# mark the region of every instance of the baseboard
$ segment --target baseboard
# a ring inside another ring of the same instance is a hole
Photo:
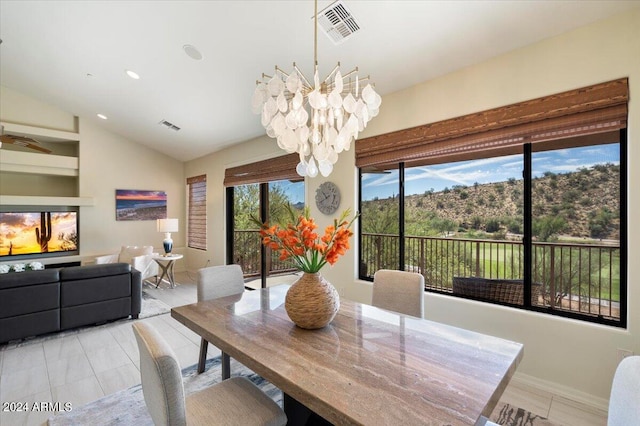
[[[512,379],[514,382],[528,386],[556,395],[560,396],[573,401],[578,402],[602,411],[608,412],[609,399],[600,398],[595,396],[557,383],[544,380],[522,373],[516,372]]]

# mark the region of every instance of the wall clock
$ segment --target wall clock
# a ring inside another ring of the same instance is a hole
[[[339,188],[332,182],[325,182],[320,185],[316,191],[315,199],[317,208],[323,213],[327,215],[333,214],[339,208],[341,197]]]

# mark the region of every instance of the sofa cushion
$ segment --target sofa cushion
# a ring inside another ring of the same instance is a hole
[[[15,272],[0,274],[0,289],[5,289],[35,285],[59,282],[60,280],[59,269],[53,268],[55,269],[49,269],[33,271]]]
[[[131,296],[131,273],[105,276],[80,280],[62,280],[60,289],[61,301],[61,307],[75,306],[84,304],[110,300],[120,298],[127,298]]]
[[[81,280],[93,278],[117,275],[128,274],[131,272],[131,266],[126,263],[114,263],[112,264],[96,264],[64,268],[60,270],[60,280],[62,281]]]
[[[60,330],[60,309],[53,309],[29,314],[0,319],[0,342],[6,342],[12,340],[58,331]]]
[[[153,246],[122,246],[122,248],[118,258],[118,262],[131,263],[133,257],[144,255],[151,255],[153,252]]]
[[[118,299],[108,300],[68,307],[64,307],[60,309],[60,325],[61,329],[68,329],[86,325],[100,323],[120,318],[125,318],[129,316],[131,312],[131,298],[120,298]]]
[[[0,294],[0,318],[5,318],[22,315],[59,308],[60,304],[60,282],[35,285],[29,285],[7,289],[4,289]]]

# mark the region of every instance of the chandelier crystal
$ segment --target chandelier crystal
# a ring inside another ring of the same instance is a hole
[[[323,81],[319,79],[317,53],[317,0],[316,0],[314,20],[314,80],[310,83],[294,62],[292,71],[288,73],[276,66],[273,76],[262,73],[262,78],[257,83],[252,100],[252,108],[255,114],[261,114],[261,122],[269,137],[276,138],[279,147],[289,153],[298,152],[301,159],[295,171],[301,176],[315,177],[319,173],[326,177],[331,173],[340,153],[350,149],[351,143],[366,126],[369,121],[378,114],[382,99],[369,82],[369,77],[358,78],[358,67],[342,76],[339,62]],[[360,91],[361,84],[366,86]]]

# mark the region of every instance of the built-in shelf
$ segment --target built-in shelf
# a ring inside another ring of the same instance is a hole
[[[59,150],[58,154],[47,154],[22,150],[6,149],[0,149],[0,171],[3,179],[7,179],[2,187],[4,194],[0,194],[0,205],[35,206],[94,206],[94,199],[90,197],[77,197],[77,192],[79,173],[79,159],[77,155],[80,135],[76,132],[43,128],[20,124],[4,122],[0,122],[4,128],[4,133],[34,138],[38,141],[58,145]],[[42,189],[20,191],[19,182],[24,181],[26,185],[33,184],[34,178],[22,178],[27,175],[45,178],[52,177],[57,183],[64,182],[68,186],[72,186],[71,190],[62,190],[53,186],[52,192],[46,186]],[[7,192],[14,194],[24,193],[29,195],[8,195]],[[74,148],[65,150],[62,145]],[[72,155],[57,155],[65,152]]]
[[[0,205],[6,206],[13,205],[23,206],[27,205],[66,206],[94,206],[94,197],[63,197],[41,196],[24,196],[4,195],[0,195]]]
[[[77,157],[61,156],[57,155],[16,151],[0,150],[0,171],[7,172],[32,174],[56,176],[66,176],[77,177],[79,174],[79,161]]]
[[[4,132],[15,135],[32,137],[38,140],[51,142],[60,141],[80,141],[79,133],[57,130],[24,125],[14,123],[0,122],[1,125],[4,126]]]

